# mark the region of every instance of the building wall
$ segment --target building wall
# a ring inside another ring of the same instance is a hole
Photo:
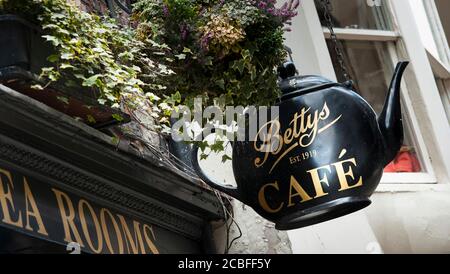
[[[385,253],[450,253],[450,188],[447,186],[441,189],[427,190],[417,192],[377,193],[373,198],[374,205],[366,210],[366,214],[370,225],[378,241],[382,247]]]
[[[381,253],[392,254],[405,253],[409,254],[450,253],[450,189],[447,185],[438,189],[432,188],[415,191],[379,191],[372,198],[373,204],[366,209],[354,214],[343,217],[335,220],[299,230],[289,231],[289,238],[292,245],[293,253],[302,254],[314,253],[325,254],[346,254],[350,253],[363,254],[376,254]]]
[[[229,238],[230,242],[235,238],[239,237],[230,248],[229,253],[232,254],[291,254],[292,250],[287,232],[280,231],[276,230],[273,223],[269,222],[261,217],[251,208],[236,200],[232,200],[233,213],[236,223],[230,228]],[[206,174],[220,183],[231,185],[236,185],[233,172],[231,160],[223,164],[221,155],[211,154],[208,158],[200,163],[201,167],[205,170]],[[222,222],[214,226],[214,241],[218,252],[223,254],[226,244],[226,228]],[[237,226],[241,228],[242,236],[240,237],[239,230]],[[230,149],[227,153],[231,153]]]
[[[275,230],[273,223],[267,221],[261,217],[251,208],[235,200],[233,202],[233,212],[234,210],[236,224],[233,224],[230,229],[229,238],[230,243],[235,239],[236,239],[231,245],[228,254],[292,254],[292,250],[289,238],[287,233]],[[215,224],[215,231],[214,236],[216,247],[218,253],[224,253],[226,244],[226,230],[223,223]]]

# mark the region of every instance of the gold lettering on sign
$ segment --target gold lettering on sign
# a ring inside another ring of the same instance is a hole
[[[134,255],[135,254],[139,254],[139,249],[140,249],[142,253],[140,254],[146,254],[145,247],[144,245],[140,227],[140,223],[136,221],[133,221],[134,234],[134,240],[129,229],[127,223],[125,219],[122,215],[117,215],[120,221],[122,228],[123,231],[125,235],[125,241],[127,245],[128,252],[130,255],[132,251]]]
[[[98,254],[102,252],[103,246],[103,236],[102,231],[99,220],[98,219],[94,210],[90,204],[86,201],[82,199],[82,200],[79,201],[78,208],[82,229],[87,243],[93,252]],[[86,219],[85,210],[83,209],[87,208],[91,216],[95,229],[97,242],[97,247],[95,247],[92,241],[89,231]]]
[[[300,196],[301,200],[301,204],[302,203],[312,200],[312,199],[299,183],[295,178],[294,176],[291,176],[290,186],[289,199],[289,203],[288,207],[291,207],[296,205],[292,202],[292,198],[299,196]],[[293,191],[294,189],[296,193],[294,194],[293,195]]]
[[[143,227],[144,235],[145,239],[148,246],[152,254],[159,254],[159,251],[151,238],[156,239],[154,232],[152,227],[146,224],[145,223]]]
[[[12,191],[14,190],[14,187],[11,174],[10,172],[2,169],[0,169],[0,203],[2,207],[3,215],[3,223],[7,224],[21,228],[23,228],[22,215],[20,211],[17,213],[18,217],[16,221],[12,221],[11,212],[15,213],[15,208],[12,195]],[[7,183],[3,183],[2,174],[7,177]]]
[[[52,188],[52,190],[56,196],[57,202],[59,208],[65,234],[64,241],[68,243],[74,242],[78,243],[82,248],[84,245],[80,235],[76,227],[75,220],[75,210],[71,200],[69,196],[63,192]],[[75,240],[71,237],[73,233]],[[65,203],[67,206],[68,211],[67,213]]]
[[[278,118],[267,123],[261,127],[257,135],[261,139],[260,142],[255,142],[254,149],[258,152],[264,153],[264,158],[258,157],[254,160],[254,165],[259,168],[263,166],[267,161],[270,155],[277,156],[276,160],[269,173],[271,173],[283,158],[296,148],[299,147],[305,148],[310,146],[314,142],[318,135],[331,127],[341,119],[342,115],[338,117],[334,120],[324,125],[320,125],[320,121],[325,121],[329,118],[331,113],[326,103],[325,103],[322,110],[311,111],[311,108],[302,108],[301,111],[296,113],[290,123],[290,127],[284,133],[281,133],[281,125]],[[282,150],[286,145],[287,147],[284,151]]]
[[[268,187],[272,187],[278,191],[280,190],[278,184],[278,182],[273,183],[275,184],[268,184],[264,186],[260,189],[258,197],[261,207],[266,211],[270,213],[276,213],[280,211],[283,207],[284,203],[281,204],[277,209],[273,209],[269,206],[265,197],[265,191]]]
[[[108,216],[111,221],[113,225],[114,230],[116,234],[118,246],[119,250],[118,249],[118,254],[124,254],[124,247],[122,235],[119,226],[112,213],[108,210],[104,208],[102,208],[100,212],[101,225],[105,239],[106,244],[111,254],[115,254],[115,252],[112,245],[111,240],[109,233],[108,228],[106,221],[106,217]]]
[[[39,228],[37,232],[43,235],[48,236],[48,234],[45,227],[40,213],[38,209],[37,204],[33,195],[30,188],[26,178],[24,177],[23,176],[25,202],[26,218],[26,224],[25,229],[30,230],[28,231],[33,231],[32,227],[30,225],[30,217],[34,217],[37,223]]]

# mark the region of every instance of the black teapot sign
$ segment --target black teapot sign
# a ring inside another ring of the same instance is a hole
[[[262,216],[276,224],[278,230],[290,230],[315,224],[343,216],[367,207],[371,202],[369,198],[373,194],[381,179],[384,167],[395,158],[403,142],[403,131],[400,98],[400,86],[402,75],[409,62],[402,62],[397,65],[383,111],[378,117],[369,104],[351,88],[351,83],[338,84],[318,76],[296,76],[293,64],[287,63],[279,69],[281,80],[280,87],[283,94],[279,104],[279,117],[259,127],[262,132],[267,132],[254,141],[234,143],[232,164],[237,187],[231,188],[216,183],[203,172],[198,163],[198,148],[193,150],[193,165],[201,178],[209,185],[237,199],[250,206]]]

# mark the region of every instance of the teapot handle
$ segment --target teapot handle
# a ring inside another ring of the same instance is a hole
[[[193,146],[191,158],[192,164],[198,176],[208,185],[238,200],[243,201],[243,196],[238,187],[227,187],[220,184],[211,179],[206,175],[201,167],[200,168],[198,157],[198,153],[199,147],[198,145],[194,143]]]

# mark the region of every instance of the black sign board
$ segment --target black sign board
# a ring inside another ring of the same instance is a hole
[[[196,242],[172,232],[128,215],[100,205],[92,201],[53,186],[47,183],[28,176],[20,172],[16,169],[0,165],[0,226],[46,240],[74,247],[81,246],[81,252],[107,254],[147,254],[180,253],[199,253],[200,249]]]

